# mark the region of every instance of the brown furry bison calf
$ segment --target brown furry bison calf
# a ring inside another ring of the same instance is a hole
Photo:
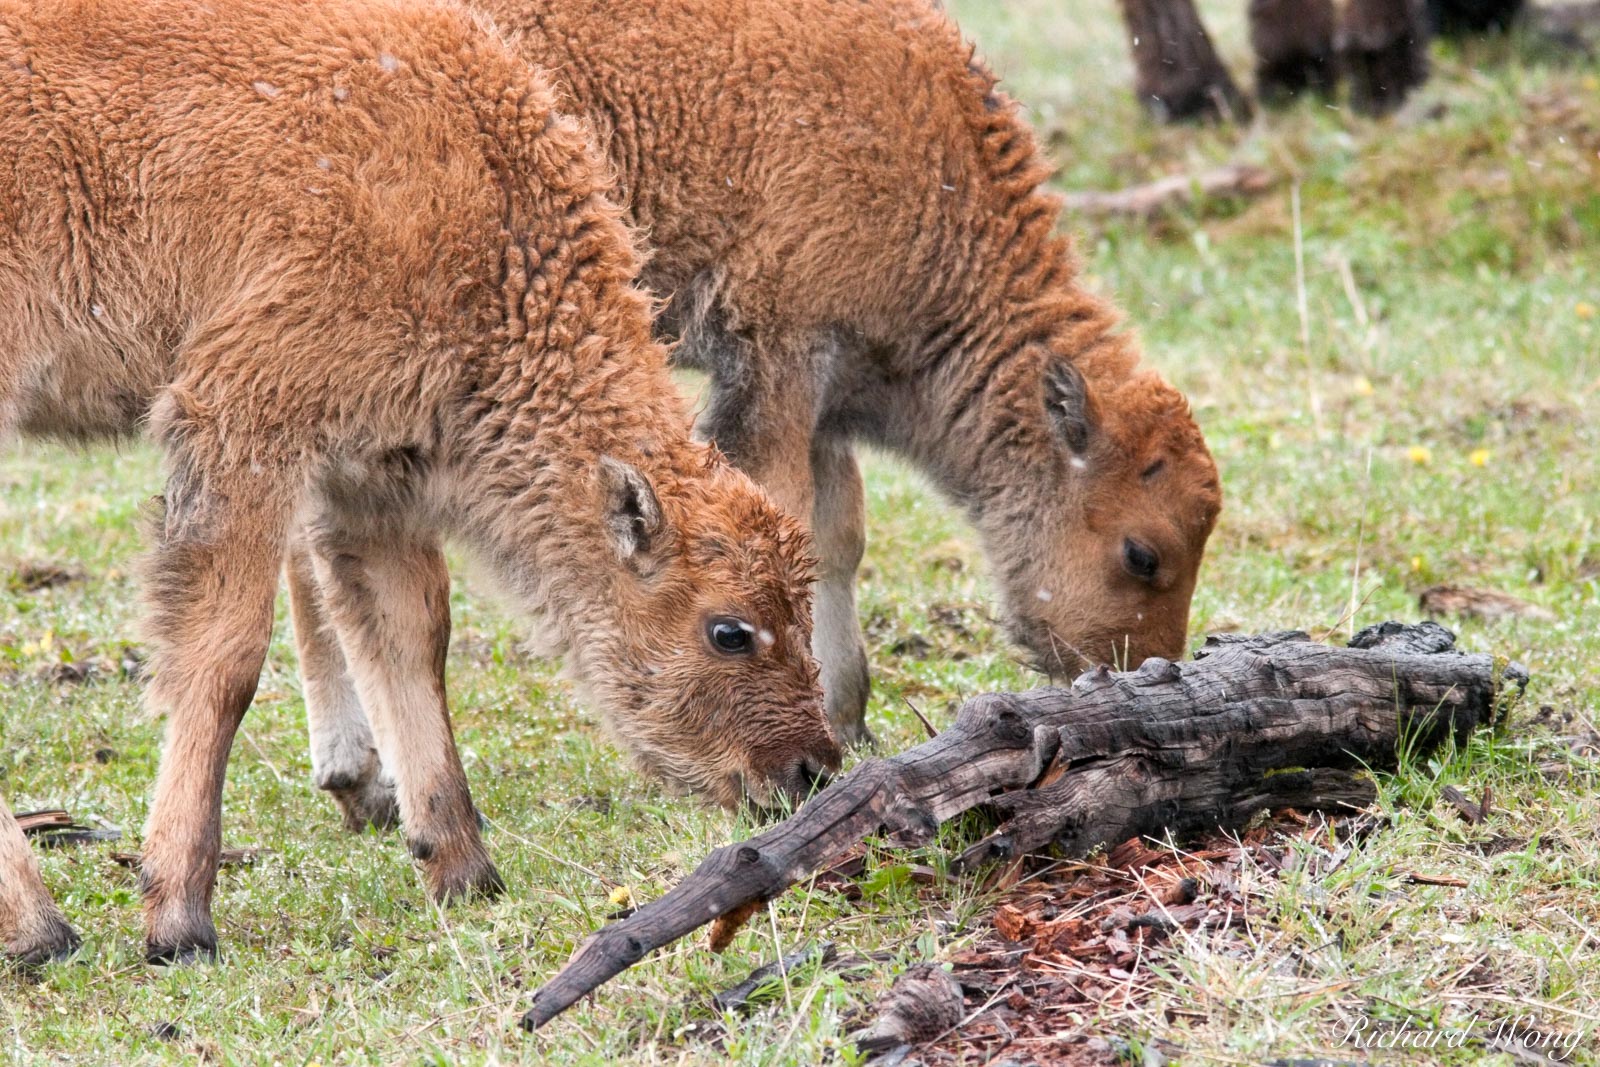
[[[665,327],[682,341],[675,358],[710,374],[712,396],[699,428],[797,515],[809,517],[822,559],[815,638],[832,716],[848,733],[858,733],[866,694],[865,658],[851,590],[864,541],[862,487],[851,448],[863,440],[908,456],[968,513],[992,562],[1011,631],[1051,673],[1074,673],[1086,664],[1182,655],[1195,576],[1220,503],[1216,470],[1183,398],[1146,368],[1109,305],[1082,289],[1068,241],[1057,235],[1058,202],[1041,188],[1048,171],[1028,127],[951,22],[924,0],[679,0],[672,4],[486,0],[482,5],[530,60],[554,72],[578,109],[595,121],[634,218],[654,247],[643,278],[668,300]]]
[[[699,429],[812,529],[822,562],[816,593],[816,645],[830,717],[845,739],[862,739],[869,677],[853,588],[865,538],[863,488],[852,449],[862,440],[894,450],[919,466],[975,523],[995,572],[1010,630],[1051,674],[1072,674],[1087,664],[1181,656],[1198,565],[1221,503],[1217,472],[1183,398],[1145,368],[1109,305],[1082,289],[1032,133],[950,22],[924,0],[677,0],[665,5],[636,0],[485,0],[481,5],[530,61],[553,72],[574,108],[596,124],[634,220],[654,246],[643,277],[666,301],[662,331],[680,340],[675,359],[710,374],[712,395]],[[369,805],[339,797],[353,823],[386,810],[358,702],[318,673],[333,658],[306,650],[314,748]]]
[[[84,439],[148,430],[166,449],[169,473],[146,583],[154,658],[149,703],[169,716],[167,739],[143,850],[148,954],[164,961],[214,949],[210,902],[219,851],[221,790],[230,743],[256,687],[269,639],[278,574],[289,552],[308,567],[327,616],[302,622],[336,624],[344,675],[369,715],[411,845],[435,898],[498,889],[450,732],[443,674],[450,619],[441,534],[459,536],[552,630],[624,745],[647,770],[721,800],[801,789],[838,758],[811,662],[806,537],[747,478],[695,443],[633,279],[637,263],[581,124],[561,117],[533,71],[458,7],[391,0],[140,0],[0,0],[0,403],[0,431]],[[0,810],[0,946],[32,959],[68,948],[71,932],[48,901],[13,819]]]

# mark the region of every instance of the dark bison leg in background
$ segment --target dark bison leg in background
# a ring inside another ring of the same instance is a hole
[[[1524,0],[1427,0],[1426,7],[1429,25],[1434,32],[1442,36],[1453,37],[1496,31],[1503,32],[1507,30],[1524,8]]]
[[[1191,0],[1120,0],[1136,72],[1135,90],[1143,106],[1161,122],[1248,117],[1250,106],[1221,62]]]
[[[1281,105],[1308,91],[1323,97],[1330,96],[1336,86],[1338,75],[1334,43],[1336,23],[1333,0],[1251,0],[1248,8],[1251,44],[1256,57],[1256,92],[1262,104]]]
[[[1099,667],[1068,687],[982,695],[965,702],[951,728],[930,741],[890,758],[866,760],[809,801],[789,819],[754,838],[719,848],[673,890],[589,938],[556,976],[536,992],[522,1025],[535,1029],[650,952],[714,920],[713,943],[725,942],[756,909],[871,834],[888,831],[890,844],[926,844],[941,823],[973,807],[992,806],[1007,816],[997,831],[965,851],[956,868],[1021,854],[1053,843],[1076,855],[1141,834],[1219,826],[1237,829],[1262,808],[1360,806],[1373,796],[1361,768],[1393,768],[1402,736],[1415,759],[1453,738],[1457,744],[1502,712],[1501,692],[1527,683],[1525,670],[1499,667],[1491,656],[1456,653],[1451,632],[1431,622],[1410,627],[1390,622],[1358,633],[1346,649],[1313,643],[1303,632],[1212,638],[1192,664],[1150,659],[1136,671],[1116,674]]]
[[[1339,55],[1342,68],[1349,80],[1352,108],[1366,115],[1383,115],[1398,108],[1412,89],[1419,87],[1428,79],[1428,34],[1422,0],[1348,0],[1339,34]]]
[[[1535,34],[1549,44],[1591,58],[1600,52],[1600,0],[1575,0],[1569,2],[1546,5],[1536,5],[1524,9],[1529,23]]]

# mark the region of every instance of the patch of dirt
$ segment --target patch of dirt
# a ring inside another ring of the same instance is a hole
[[[1007,893],[990,918],[992,929],[972,947],[955,953],[949,961],[965,995],[964,1023],[953,1032],[915,1051],[916,1059],[927,1065],[1010,1063],[1057,1067],[1122,1063],[1131,1041],[1148,1035],[1092,1032],[1086,1021],[1140,1009],[1151,994],[1149,967],[1193,937],[1204,938],[1208,951],[1255,954],[1270,922],[1241,872],[1248,865],[1269,873],[1281,872],[1293,859],[1291,840],[1315,841],[1323,847],[1311,853],[1305,875],[1311,882],[1327,876],[1350,855],[1349,839],[1372,828],[1370,819],[1336,819],[1287,811],[1236,840],[1221,834],[1209,835],[1188,851],[1152,847],[1138,838],[1122,843],[1099,863],[1069,863],[1050,868]]]
[[[1554,613],[1543,607],[1499,591],[1444,584],[1432,586],[1419,595],[1419,607],[1428,617],[1454,616],[1492,622],[1510,619],[1524,619],[1547,622],[1556,621]]]
[[[41,681],[62,686],[76,686],[113,678],[128,681],[139,681],[145,677],[145,663],[143,653],[135,646],[124,646],[116,657],[105,655],[45,665],[36,669],[35,674]]]
[[[28,593],[75,583],[84,580],[86,576],[83,571],[44,562],[25,561],[18,564],[6,582],[11,593]]]
[[[911,658],[919,660],[924,660],[930,657],[934,650],[934,644],[923,635],[916,633],[912,633],[892,643],[888,650],[890,655],[899,658]]]
[[[928,606],[929,632],[899,632],[888,617],[875,617],[868,620],[864,630],[868,636],[887,643],[886,652],[894,658],[924,660],[936,657],[956,661],[966,660],[981,650],[974,626],[985,617],[981,608],[972,605],[948,602],[937,602]]]

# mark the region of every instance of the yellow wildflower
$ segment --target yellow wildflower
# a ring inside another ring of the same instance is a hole
[[[621,908],[633,907],[633,895],[629,886],[625,885],[618,885],[610,891],[609,898],[612,905]]]
[[[1472,464],[1477,467],[1486,467],[1489,461],[1491,454],[1489,450],[1485,448],[1474,449],[1470,454],[1469,459]]]
[[[1363,397],[1372,397],[1375,393],[1375,388],[1370,380],[1366,376],[1362,375],[1356,378],[1353,384],[1353,390],[1356,395]]]
[[[1423,445],[1412,445],[1408,451],[1408,457],[1412,463],[1419,465],[1426,465],[1431,463],[1432,458],[1431,449]]]
[[[1579,301],[1575,306],[1574,310],[1576,315],[1581,319],[1587,320],[1593,318],[1596,314],[1596,309],[1594,305],[1586,301]]]

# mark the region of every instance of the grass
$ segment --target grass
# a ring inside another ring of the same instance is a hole
[[[1110,187],[1232,159],[1260,162],[1288,180],[1265,198],[1174,213],[1152,225],[1107,223],[1080,234],[1091,283],[1117,296],[1156,364],[1190,395],[1224,475],[1227,503],[1197,595],[1192,630],[1306,628],[1322,633],[1417,614],[1416,593],[1443,580],[1500,589],[1547,607],[1555,620],[1461,625],[1462,645],[1519,658],[1535,675],[1530,700],[1508,733],[1381,778],[1380,806],[1392,822],[1323,882],[1262,876],[1278,929],[1254,954],[1219,954],[1188,941],[1151,970],[1154,993],[1139,1009],[1084,1013],[1084,1030],[1140,1048],[1183,1047],[1186,1062],[1250,1063],[1332,1049],[1356,1015],[1446,1023],[1474,1002],[1486,1013],[1525,1010],[1590,1034],[1584,1056],[1600,1050],[1600,794],[1593,760],[1571,753],[1558,737],[1593,728],[1600,700],[1600,279],[1600,81],[1523,38],[1435,49],[1436,77],[1399,119],[1374,124],[1310,102],[1246,128],[1160,130],[1138,115],[1113,4],[1076,9],[1054,0],[953,0],[951,8],[1032,114],[1071,187]],[[87,941],[78,959],[32,977],[0,972],[0,1062],[392,1063],[423,1062],[851,1063],[849,1023],[906,963],[946,956],[978,934],[987,899],[969,882],[921,888],[894,874],[902,855],[875,856],[861,902],[795,890],[752,924],[720,959],[692,939],[651,958],[534,1038],[513,1027],[528,995],[610,911],[617,886],[649,900],[747,825],[664,795],[629,772],[544,664],[519,652],[519,628],[468,575],[456,581],[452,695],[462,752],[510,897],[442,912],[430,906],[395,836],[348,836],[311,783],[294,662],[283,625],[231,764],[225,811],[226,843],[272,850],[251,866],[223,872],[215,903],[226,962],[170,971],[141,964],[136,883],[97,846],[43,853],[45,877]],[[84,569],[87,579],[44,590],[0,589],[0,787],[16,809],[59,804],[139,834],[157,756],[158,728],[140,718],[137,686],[112,675],[83,686],[49,682],[44,673],[63,660],[118,660],[133,631],[137,507],[159,489],[158,462],[146,448],[86,452],[13,445],[0,458],[0,566],[40,560]],[[988,591],[970,531],[900,464],[876,457],[868,470],[872,537],[861,594],[876,676],[870,723],[892,748],[921,737],[908,698],[940,725],[970,693],[1034,685],[987,616]],[[861,981],[802,971],[715,1044],[708,995],[810,938],[881,956]],[[1488,831],[1517,844],[1485,855],[1438,794],[1447,784],[1496,797]],[[1222,52],[1244,70],[1242,3],[1206,4]],[[1299,313],[1291,187],[1298,190],[1306,317]],[[1460,878],[1467,888],[1406,885],[1401,871]],[[1485,1052],[1437,1050],[1414,1060],[1477,1063]],[[1476,967],[1494,980],[1464,994],[1461,976]]]

